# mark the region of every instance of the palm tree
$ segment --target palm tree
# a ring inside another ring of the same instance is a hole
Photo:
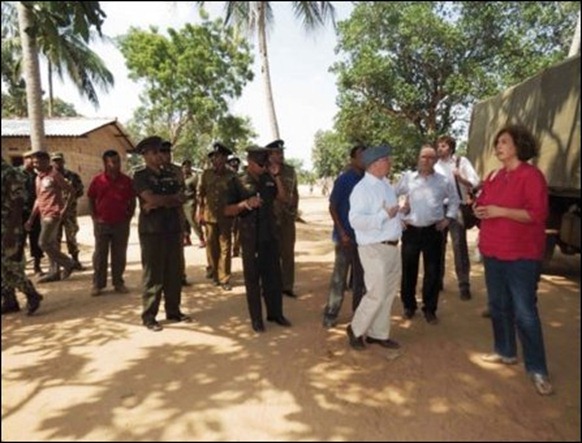
[[[267,43],[267,28],[273,25],[274,17],[271,2],[256,2],[230,1],[225,4],[225,24],[234,25],[250,36],[257,32],[261,64],[261,70],[264,80],[267,104],[271,126],[272,136],[276,139],[280,138],[271,83]],[[295,17],[301,21],[306,30],[310,32],[323,25],[329,20],[335,25],[335,11],[330,2],[296,1],[292,3]],[[201,6],[206,2],[196,2]]]
[[[101,36],[101,26],[105,15],[98,2],[87,1],[83,2],[35,2],[29,1],[27,2],[17,2],[16,7],[18,15],[18,26],[21,43],[23,69],[26,86],[28,116],[30,120],[32,149],[39,150],[44,149],[44,120],[42,108],[42,93],[39,66],[39,39],[41,38],[54,43],[59,41],[59,37],[66,29],[86,43],[90,40],[90,35],[93,25]],[[3,2],[3,16],[4,14],[4,4],[9,2]],[[81,79],[81,84],[86,80]]]

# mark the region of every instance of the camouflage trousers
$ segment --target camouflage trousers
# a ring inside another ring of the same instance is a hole
[[[16,250],[12,251],[12,248],[6,251],[2,247],[1,260],[1,276],[2,280],[1,285],[2,295],[3,299],[7,294],[14,293],[14,289],[18,289],[28,297],[35,296],[37,292],[32,282],[25,274],[25,264],[24,260],[16,260],[15,258]]]
[[[76,211],[73,213],[69,212],[65,214],[60,224],[58,238],[59,248],[62,241],[63,233],[64,230],[68,252],[72,256],[77,256],[79,252],[79,248],[77,240],[77,234],[79,231],[79,227],[77,219]]]

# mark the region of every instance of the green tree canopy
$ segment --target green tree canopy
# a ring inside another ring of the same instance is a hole
[[[241,96],[244,85],[254,77],[251,70],[252,58],[248,45],[218,21],[211,22],[204,18],[200,25],[187,25],[179,30],[169,28],[166,35],[162,34],[155,28],[144,30],[133,28],[118,41],[132,79],[142,82],[144,88],[141,97],[143,105],[136,111],[131,125],[138,138],[155,133],[170,140],[183,155],[194,159],[203,156],[196,153],[208,149],[211,142],[225,136],[229,139],[221,141],[238,145],[239,150],[253,134],[247,120],[229,115],[229,102]]]

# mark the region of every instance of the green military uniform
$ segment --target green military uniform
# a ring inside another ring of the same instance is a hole
[[[275,201],[274,207],[277,224],[277,229],[281,258],[281,265],[283,293],[289,294],[293,294],[295,271],[295,254],[296,230],[295,222],[297,217],[299,196],[298,191],[297,175],[294,168],[284,163],[281,168],[280,175],[283,183],[288,194],[288,203],[284,203],[279,201]]]
[[[42,296],[37,292],[32,283],[25,275],[23,255],[18,258],[23,227],[22,210],[25,194],[25,176],[17,169],[11,166],[2,158],[1,178],[2,184],[1,188],[2,196],[2,219],[1,223],[2,233],[1,274],[2,314],[20,310],[15,294],[15,288],[26,294],[28,314],[32,314],[38,309]]]
[[[141,258],[143,270],[143,301],[142,322],[147,326],[156,323],[156,318],[161,300],[162,292],[164,292],[166,317],[170,319],[179,319],[183,316],[180,311],[182,273],[180,259],[182,252],[182,230],[179,206],[170,208],[164,207],[153,209],[147,212],[142,209],[144,202],[140,194],[148,189],[158,195],[172,195],[180,192],[181,185],[175,174],[162,169],[158,173],[146,166],[136,171],[133,178],[135,190],[140,202],[140,211],[138,223],[138,228],[141,250]]]
[[[198,187],[198,200],[203,212],[204,224],[206,232],[206,248],[208,264],[207,276],[213,279],[216,285],[221,285],[226,288],[230,288],[231,268],[232,223],[233,219],[224,215],[224,208],[226,204],[226,192],[231,182],[236,179],[236,174],[225,167],[218,173],[214,168],[203,170]],[[225,152],[227,156],[231,151],[219,144],[215,144],[215,150],[210,154]]]
[[[204,236],[201,228],[197,221],[195,215],[198,207],[197,194],[196,196],[199,179],[197,172],[192,172],[192,176],[185,177],[184,184],[185,188],[184,192],[186,200],[183,206],[183,210],[190,227],[195,233],[198,238],[200,243],[204,244]]]

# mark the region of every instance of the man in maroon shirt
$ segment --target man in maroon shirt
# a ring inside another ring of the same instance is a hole
[[[36,151],[33,155],[33,165],[37,172],[36,183],[36,198],[31,215],[24,226],[29,232],[36,217],[40,215],[41,225],[41,230],[39,238],[39,245],[49,258],[50,266],[49,273],[40,279],[38,283],[50,282],[68,278],[75,267],[75,262],[60,251],[58,236],[59,228],[63,217],[70,203],[72,196],[72,187],[58,171],[51,166],[49,153],[45,151]],[[63,193],[67,193],[69,197],[65,202],[63,198]],[[59,272],[59,267],[63,268],[62,277]]]
[[[100,173],[93,178],[88,189],[89,206],[94,226],[95,250],[93,256],[93,283],[92,296],[98,296],[107,284],[108,256],[111,247],[111,265],[112,283],[117,293],[127,293],[129,289],[125,287],[123,276],[126,264],[127,247],[130,230],[130,222],[136,208],[136,198],[131,178],[121,172],[121,161],[118,152],[114,150],[106,150],[103,155],[104,172]]]

